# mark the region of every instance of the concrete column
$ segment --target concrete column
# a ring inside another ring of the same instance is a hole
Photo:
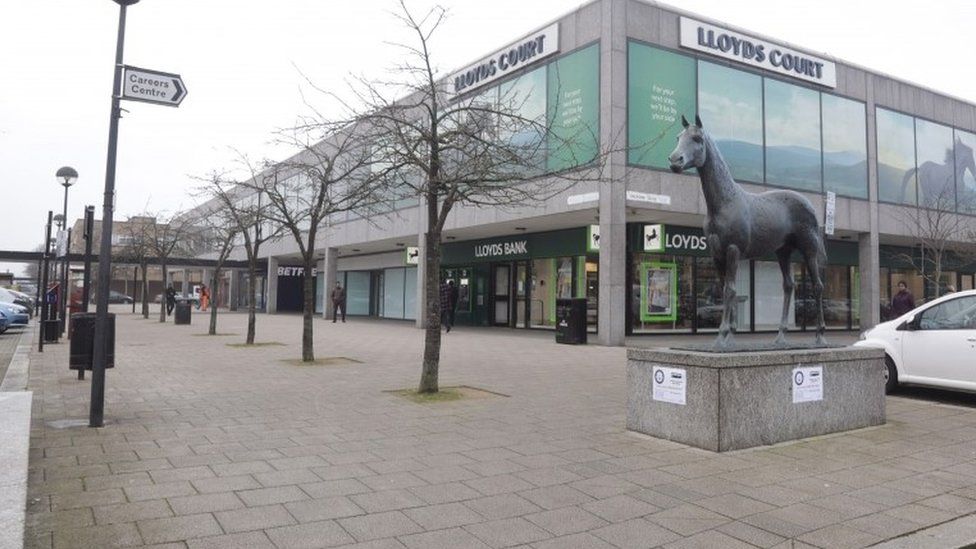
[[[421,329],[425,328],[426,322],[426,291],[425,276],[426,268],[424,260],[425,256],[426,238],[423,230],[418,235],[418,240],[419,258],[417,266],[416,293],[416,318],[415,323],[416,327]]]
[[[879,234],[878,201],[879,193],[878,189],[876,123],[874,99],[874,77],[869,75],[867,79],[866,99],[867,105],[868,189],[869,193],[869,232],[858,234],[860,286],[860,305],[859,309],[860,327],[863,330],[874,326],[880,322],[880,238]]]
[[[860,233],[858,238],[860,283],[859,291],[860,301],[859,313],[860,319],[860,329],[863,330],[877,325],[880,321],[880,263],[879,240],[877,231],[868,233]]]
[[[189,270],[185,268],[181,270],[181,277],[182,296],[185,298],[189,296]]]
[[[319,276],[324,276],[323,314],[323,318],[331,320],[333,316],[331,297],[331,293],[335,286],[338,279],[338,271],[337,267],[338,259],[338,249],[334,247],[325,248],[325,255]]]
[[[600,243],[599,276],[598,341],[602,345],[623,345],[625,340],[626,282],[626,153],[621,149],[610,153],[607,163],[609,178],[601,184],[599,204]],[[627,4],[613,0],[603,0],[601,7],[601,49],[600,78],[602,83],[600,113],[601,126],[600,131],[602,149],[609,150],[619,135],[626,135],[626,41],[625,37]]]
[[[228,284],[228,292],[227,299],[228,309],[231,311],[236,311],[238,307],[237,293],[240,286],[240,270],[236,269],[232,269],[229,271]]]
[[[277,312],[277,274],[279,261],[275,258],[269,256],[267,260],[266,293],[266,313],[273,314]]]
[[[320,281],[324,283],[324,281],[320,278],[324,276],[324,259],[317,259],[314,267],[315,279],[315,295],[316,293],[315,303],[313,307],[313,315],[315,310],[321,310],[323,315],[326,307],[327,306],[329,290],[327,286],[323,285],[323,289],[321,295],[318,295],[318,285]]]

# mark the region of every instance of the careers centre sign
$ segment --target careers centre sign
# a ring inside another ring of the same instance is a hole
[[[810,82],[832,88],[836,86],[836,68],[833,62],[724,28],[685,17],[680,18],[680,43],[682,47],[688,48]]]
[[[455,94],[462,93],[478,88],[526,66],[558,52],[559,46],[558,34],[559,26],[557,22],[519,41],[462,70],[451,77],[451,83]]]

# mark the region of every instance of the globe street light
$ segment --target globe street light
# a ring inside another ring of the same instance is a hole
[[[67,326],[66,316],[67,308],[67,302],[70,296],[68,288],[69,265],[68,260],[68,252],[70,248],[70,242],[68,242],[68,229],[69,225],[67,216],[68,198],[68,193],[69,187],[73,185],[78,178],[78,174],[76,170],[69,166],[64,166],[57,170],[55,176],[60,185],[64,186],[63,216],[63,228],[65,232],[61,235],[65,240],[65,244],[64,255],[61,266],[61,301],[59,309],[61,322],[60,325],[62,335],[65,331]],[[83,369],[80,373],[79,378],[83,379]]]

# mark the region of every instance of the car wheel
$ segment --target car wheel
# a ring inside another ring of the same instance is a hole
[[[885,358],[885,370],[884,374],[885,382],[885,393],[889,394],[894,391],[898,384],[896,367],[891,357],[886,355]]]

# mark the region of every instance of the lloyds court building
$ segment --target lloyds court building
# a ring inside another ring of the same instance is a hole
[[[591,341],[617,346],[635,334],[714,333],[721,319],[722,295],[702,228],[707,208],[695,172],[671,173],[668,160],[684,116],[699,116],[735,178],[748,191],[791,188],[810,198],[827,233],[824,305],[828,329],[857,331],[885,320],[894,287],[903,279],[918,302],[936,295],[936,282],[919,271],[918,227],[910,212],[931,208],[967,221],[976,211],[976,105],[912,83],[704,16],[641,0],[595,0],[497,48],[446,76],[458,96],[522,91],[525,117],[541,116],[564,131],[587,127],[586,138],[573,141],[573,154],[551,153],[539,160],[543,173],[575,169],[609,149],[601,181],[580,180],[541,203],[519,208],[458,207],[451,213],[444,232],[442,277],[460,285],[456,324],[517,329],[553,329],[557,298],[585,297]],[[321,241],[317,272],[304,274],[295,243],[286,238],[262,248],[269,267],[257,297],[269,313],[301,309],[302,277],[315,275],[319,310],[329,315],[328,291],[338,280],[346,289],[348,314],[421,322],[424,218],[419,199],[405,198],[390,206],[396,211],[379,223],[347,214],[334,217]],[[737,279],[739,331],[776,330],[782,306],[782,278],[776,257],[741,261]],[[792,331],[812,330],[815,317],[809,278],[799,257],[792,265],[797,284],[789,316]],[[976,265],[960,255],[947,262],[939,285],[972,290]]]

